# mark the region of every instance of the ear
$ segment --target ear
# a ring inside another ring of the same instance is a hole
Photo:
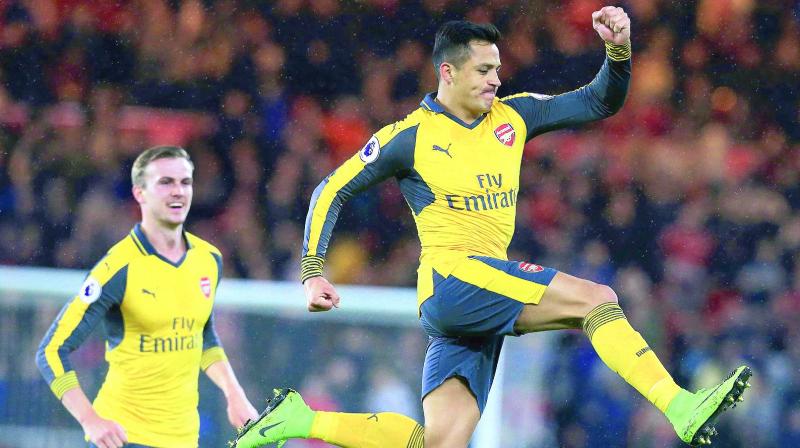
[[[442,62],[439,67],[439,72],[440,78],[444,83],[449,85],[453,83],[454,76],[456,71],[454,66],[446,62]]]
[[[135,199],[139,204],[143,204],[144,203],[144,199],[143,190],[141,186],[134,184],[132,188],[132,193]]]

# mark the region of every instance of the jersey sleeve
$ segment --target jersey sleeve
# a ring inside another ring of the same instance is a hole
[[[111,307],[120,305],[124,296],[127,280],[127,264],[112,272],[108,263],[101,261],[86,278],[78,294],[65,304],[45,335],[37,351],[36,362],[41,373],[55,395],[60,399],[66,391],[79,386],[77,376],[72,368],[68,358],[69,354],[76,350],[106,314]]]
[[[212,248],[214,249],[210,252],[216,264],[217,268],[217,279],[215,289],[215,294],[223,275],[224,266],[223,263],[223,259],[221,253],[217,248]]]
[[[212,312],[203,329],[203,351],[200,366],[205,371],[208,367],[217,362],[227,360],[227,357],[221,345],[215,329],[214,320],[214,313]]]
[[[316,188],[312,196],[306,220],[301,265],[301,280],[321,275],[324,259],[335,223],[345,202],[353,196],[390,177],[401,177],[413,169],[413,153],[416,142],[417,125],[396,131],[397,123],[384,128],[373,136],[361,150],[324,179]]]
[[[227,358],[216,331],[214,323],[214,313],[213,309],[203,328],[203,349],[200,366],[204,370],[216,362],[226,360]],[[212,246],[211,249],[211,254],[217,266],[218,275],[215,290],[215,298],[218,291],[219,284],[223,275],[223,261],[221,253],[218,249]]]
[[[607,45],[607,58],[592,82],[576,90],[562,94],[553,96],[530,93],[523,93],[503,98],[501,101],[514,109],[524,120],[527,130],[526,140],[546,132],[562,128],[581,124],[609,117],[621,109],[628,91],[631,71],[630,46]]]

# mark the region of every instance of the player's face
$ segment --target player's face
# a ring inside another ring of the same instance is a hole
[[[144,173],[145,187],[134,186],[134,195],[140,204],[143,215],[166,227],[175,227],[184,223],[190,208],[193,194],[193,170],[189,162],[182,158],[162,158],[150,162],[145,169]]]
[[[454,78],[454,86],[457,90],[458,95],[462,100],[464,107],[478,115],[489,111],[501,83],[498,75],[501,63],[497,46],[488,42],[472,41],[470,45],[470,58],[462,64]]]

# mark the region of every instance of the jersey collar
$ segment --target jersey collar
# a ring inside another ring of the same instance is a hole
[[[181,232],[187,249],[182,258],[176,262],[173,262],[159,254],[157,251],[149,241],[141,228],[141,223],[137,223],[131,232],[131,235],[138,248],[146,255],[153,255],[165,262],[176,267],[179,267],[185,259],[188,252],[193,247],[188,239],[185,230]]]
[[[420,104],[420,106],[429,111],[436,113],[444,113],[445,111],[444,107],[435,101],[436,92],[431,92],[426,95]]]
[[[470,124],[468,124],[457,117],[446,111],[442,105],[435,101],[436,92],[432,92],[427,94],[421,102],[420,105],[423,109],[433,112],[437,114],[442,114],[458,124],[468,129],[473,129],[479,125],[483,121],[487,114],[484,113],[483,115]]]

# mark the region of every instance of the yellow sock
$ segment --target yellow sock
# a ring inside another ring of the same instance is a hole
[[[632,328],[622,310],[617,303],[610,302],[600,305],[588,313],[584,319],[583,328],[599,356],[607,366],[619,375],[660,410],[665,412],[670,402],[681,390],[639,333]]]
[[[311,429],[309,438],[315,438],[345,448],[423,448],[423,427],[416,423],[413,419],[397,413],[379,413],[375,414],[345,413],[317,411]]]

